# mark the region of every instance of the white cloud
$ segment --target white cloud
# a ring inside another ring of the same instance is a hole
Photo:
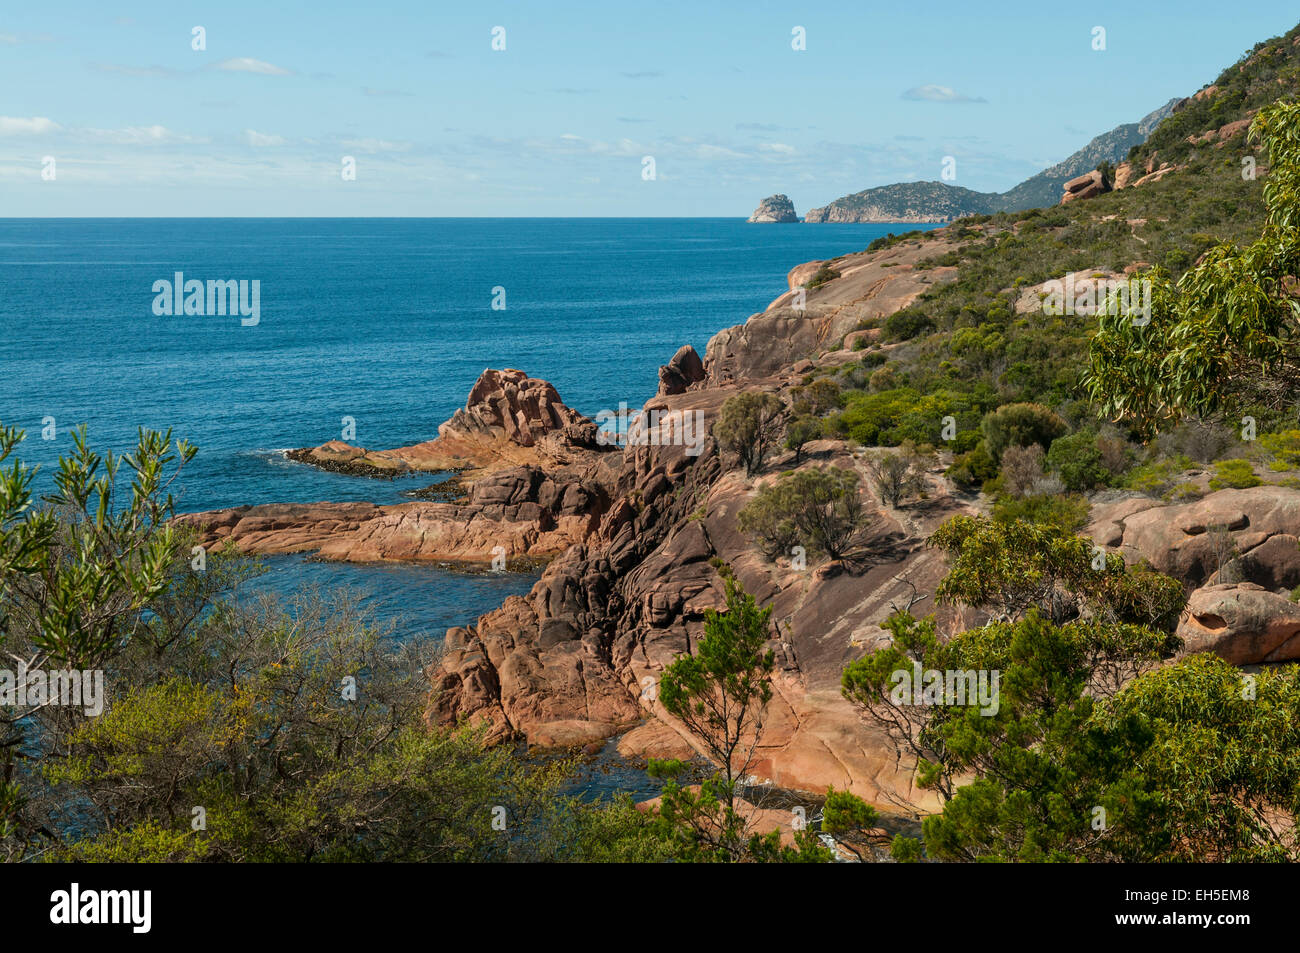
[[[216,64],[215,68],[220,70],[234,72],[245,72],[266,75],[273,75],[278,76],[291,75],[291,71],[270,63],[247,57],[226,59]]]
[[[708,144],[700,144],[695,151],[696,157],[703,160],[736,159],[743,159],[748,157],[743,154],[725,147]]]
[[[247,144],[253,147],[267,147],[284,145],[286,141],[283,137],[271,134],[271,135],[259,133],[251,129],[244,130],[244,138]]]
[[[341,140],[341,145],[347,148],[366,153],[391,152],[404,152],[410,149],[409,143],[367,137],[365,138]]]
[[[0,135],[39,135],[57,131],[61,128],[58,124],[47,118],[43,117],[24,118],[0,116]]]
[[[797,151],[794,147],[784,143],[776,142],[771,143],[764,143],[759,146],[760,151],[768,152],[781,155],[794,155]]]
[[[982,97],[969,97],[958,93],[949,87],[933,84],[928,84],[907,90],[901,95],[902,99],[921,101],[959,103],[984,103],[988,101]]]
[[[172,143],[191,143],[207,141],[175,132],[159,124],[145,126],[134,126],[117,129],[104,129],[90,128],[83,130],[70,130],[75,136],[83,131],[85,136],[98,140],[112,142],[116,144],[129,145]]]

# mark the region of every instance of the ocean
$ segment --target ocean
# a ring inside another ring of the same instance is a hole
[[[27,429],[19,457],[44,469],[37,489],[48,493],[51,468],[71,446],[71,430],[85,423],[94,449],[128,450],[139,427],[172,430],[201,448],[176,489],[178,511],[197,511],[244,504],[333,500],[402,501],[404,493],[432,482],[428,475],[385,481],[329,473],[288,461],[282,451],[341,438],[347,417],[356,429],[352,443],[377,450],[431,439],[485,368],[515,367],[553,382],[564,402],[587,414],[639,405],[657,389],[657,369],[684,343],[703,353],[710,335],[755,313],[787,289],[785,275],[798,263],[860,250],[877,237],[915,225],[753,225],[729,219],[0,219],[0,421]],[[349,566],[276,556],[258,585],[285,592],[305,583],[355,589],[378,617],[396,622],[398,632],[438,637],[532,586],[534,574],[465,574],[419,565]],[[174,281],[177,272],[188,280],[258,282],[257,324],[234,314],[157,314],[155,283]]]

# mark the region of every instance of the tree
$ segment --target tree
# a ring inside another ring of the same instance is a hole
[[[1081,621],[1056,627],[1033,611],[1018,623],[997,623],[961,633],[945,643],[934,637],[933,619],[892,618],[893,644],[851,665],[844,673],[844,691],[918,766],[918,784],[939,794],[944,809],[923,819],[924,847],[930,858],[953,861],[1275,861],[1300,859],[1298,830],[1300,767],[1293,754],[1300,737],[1300,676],[1297,669],[1270,669],[1248,676],[1212,655],[1198,655],[1153,668],[1167,648],[1163,635],[1139,626]],[[889,698],[890,674],[915,660],[929,670],[993,669],[1001,674],[997,711],[988,715],[971,706],[894,705]],[[917,844],[896,842],[897,859],[915,859]],[[1100,664],[1125,673],[1123,680],[1097,678]]]
[[[1019,519],[1003,521],[983,517],[957,516],[941,525],[928,542],[948,554],[949,571],[935,592],[939,602],[960,603],[989,611],[997,621],[1021,620],[1032,608],[1056,623],[1083,616],[1144,625],[1171,632],[1186,601],[1180,581],[1143,567],[1128,569],[1119,553],[1099,551],[1092,540],[1050,524],[1038,524]]]
[[[729,397],[723,405],[718,419],[713,428],[714,437],[722,449],[736,455],[748,478],[756,475],[761,469],[765,458],[778,439],[780,432],[779,418],[784,411],[784,405],[774,394],[756,391],[749,391]]]
[[[775,663],[774,653],[764,647],[772,637],[770,618],[772,607],[761,609],[733,576],[725,579],[726,611],[706,610],[704,632],[693,655],[683,655],[666,667],[659,682],[658,699],[668,713],[679,719],[701,742],[722,773],[726,788],[724,795],[728,806],[733,802],[735,781],[748,769],[761,732],[763,711],[771,696],[771,676]]]
[[[86,861],[245,860],[392,860],[665,859],[674,847],[631,805],[586,805],[563,790],[574,770],[569,761],[537,766],[518,759],[509,746],[488,747],[480,729],[425,726],[430,648],[418,641],[398,643],[341,593],[328,602],[312,591],[297,593],[288,606],[266,593],[252,599],[240,586],[259,572],[261,563],[228,547],[207,552],[203,569],[191,563],[192,532],[170,521],[172,503],[166,489],[195,451],[165,434],[142,433],[134,454],[100,458],[77,433],[72,454],[61,460],[50,508],[31,506],[32,471],[16,461],[0,473],[0,603],[4,651],[34,671],[55,675],[55,666],[93,666],[110,703],[97,715],[78,707],[5,699],[0,774],[0,858]],[[0,457],[10,457],[23,435],[0,427]]]
[[[1083,430],[1073,434],[1060,437],[1053,442],[1047,456],[1047,462],[1060,476],[1066,490],[1078,492],[1090,491],[1106,483],[1111,475],[1103,465],[1098,435],[1093,430]]]
[[[791,392],[792,409],[796,415],[819,417],[842,406],[843,399],[839,385],[829,378],[821,377],[808,384],[793,388]]]
[[[820,420],[811,416],[798,416],[791,420],[787,426],[785,448],[795,451],[795,464],[800,462],[803,446],[807,443],[820,437],[822,433],[822,425]]]
[[[1175,284],[1166,270],[1156,267],[1141,277],[1152,284],[1150,321],[1122,313],[1102,313],[1083,381],[1091,399],[1112,419],[1126,420],[1148,435],[1180,418],[1230,412],[1252,403],[1275,409],[1290,408],[1300,387],[1300,356],[1297,352],[1300,306],[1293,293],[1294,277],[1300,269],[1300,145],[1293,131],[1300,125],[1300,102],[1276,102],[1260,110],[1249,127],[1252,139],[1264,141],[1270,156],[1270,169],[1263,189],[1268,216],[1260,239],[1243,249],[1226,242],[1213,247]]]
[[[858,491],[859,476],[855,471],[837,467],[807,469],[783,473],[773,482],[761,488],[755,496],[740,512],[737,524],[741,531],[753,537],[771,560],[799,543],[831,559],[843,559],[853,554],[867,522],[867,514]]]
[[[680,656],[662,671],[657,694],[659,702],[695,736],[718,769],[718,775],[704,783],[697,794],[670,781],[664,793],[659,815],[670,828],[685,834],[689,847],[723,859],[740,860],[748,842],[745,820],[736,809],[737,781],[748,772],[761,734],[764,710],[772,695],[771,678],[775,665],[774,652],[766,647],[771,637],[771,607],[761,609],[730,573],[725,578],[726,608],[723,612],[706,609],[704,632],[693,654]],[[669,775],[680,772],[680,763],[660,762],[655,765],[656,774]]]
[[[925,490],[924,463],[912,446],[906,445],[897,453],[881,452],[869,459],[866,465],[872,483],[883,501],[892,506],[898,506],[903,500],[922,494]]]
[[[168,488],[197,449],[166,434],[142,430],[133,454],[100,456],[88,448],[84,427],[73,434],[73,453],[60,459],[47,508],[33,509],[31,486],[37,472],[15,459],[0,479],[0,646],[30,674],[54,670],[96,670],[145,624],[145,607],[165,590],[172,565],[181,551],[182,535],[168,523],[174,505]],[[20,856],[35,830],[22,816],[28,801],[15,779],[24,774],[31,753],[24,741],[35,724],[47,738],[72,728],[86,716],[81,708],[57,705],[48,699],[37,704],[12,706],[0,711],[0,833],[10,856]],[[25,437],[20,429],[0,426],[0,463],[8,459]],[[130,472],[129,496],[121,492],[117,478]]]

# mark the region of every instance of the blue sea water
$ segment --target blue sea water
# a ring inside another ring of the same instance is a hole
[[[741,322],[786,290],[786,272],[801,262],[860,250],[881,235],[915,226],[861,225],[750,225],[736,219],[0,219],[0,421],[27,429],[22,459],[45,467],[41,490],[76,425],[86,424],[94,448],[126,450],[140,428],[169,429],[201,447],[176,490],[180,512],[255,503],[336,500],[401,501],[403,493],[431,482],[429,476],[383,481],[327,473],[285,460],[281,451],[341,437],[344,416],[355,419],[355,443],[372,449],[405,445],[432,438],[486,367],[516,367],[553,382],[565,402],[587,414],[643,402],[657,387],[657,367],[687,342],[700,352],[716,330]],[[423,566],[341,566],[294,558],[274,558],[262,585],[286,591],[304,582],[368,591],[371,608],[408,630],[435,635],[499,605],[506,595],[527,591],[535,577],[521,574],[469,575]],[[245,328],[237,316],[155,316],[153,284],[177,272],[189,279],[260,281],[260,322]],[[54,417],[56,439],[41,440],[42,421]]]

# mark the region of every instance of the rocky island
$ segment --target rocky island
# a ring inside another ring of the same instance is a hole
[[[751,216],[746,220],[750,223],[795,223],[799,220],[791,201],[785,194],[776,194],[763,200]]]

